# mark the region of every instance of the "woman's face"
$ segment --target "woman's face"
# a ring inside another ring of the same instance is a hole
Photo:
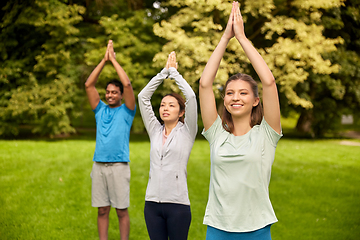
[[[234,117],[251,116],[252,108],[258,105],[259,101],[259,98],[254,96],[251,86],[248,82],[241,80],[234,80],[229,82],[226,88],[225,92],[224,101],[224,105],[228,112]]]
[[[180,106],[176,98],[171,96],[166,96],[162,99],[159,110],[160,116],[160,118],[165,122],[163,123],[172,122],[177,122],[179,119],[184,113],[180,113]]]

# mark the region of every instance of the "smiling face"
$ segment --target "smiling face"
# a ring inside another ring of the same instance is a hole
[[[109,107],[113,108],[118,107],[121,105],[122,95],[120,91],[120,88],[116,86],[113,84],[109,84],[106,89],[106,93],[105,97],[107,102],[109,106]]]
[[[174,122],[178,122],[180,117],[184,115],[184,111],[180,112],[180,106],[176,98],[172,96],[166,96],[162,99],[159,110],[160,116],[160,117],[164,122],[165,124]]]
[[[259,98],[254,96],[251,86],[248,82],[241,80],[232,80],[227,84],[225,92],[224,101],[224,105],[227,110],[231,115],[233,117],[241,117],[246,116],[250,118],[253,107],[257,106],[259,102]]]

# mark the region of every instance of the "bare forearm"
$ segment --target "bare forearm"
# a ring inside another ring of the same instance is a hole
[[[243,38],[237,38],[242,47],[244,51],[251,63],[259,77],[262,83],[266,85],[270,85],[274,84],[275,80],[273,75],[271,71],[262,57],[255,48],[252,44],[246,37],[241,37]]]
[[[99,76],[107,60],[103,59],[101,61],[95,68],[90,75],[85,83],[85,88],[88,98],[90,105],[92,109],[95,109],[98,104],[100,100],[100,97],[95,87],[96,84]]]
[[[246,54],[252,64],[260,79],[262,83],[263,91],[263,97],[264,115],[265,119],[268,123],[276,132],[281,133],[280,114],[280,108],[277,89],[274,77],[271,71],[268,67],[264,60],[251,43],[248,39],[244,38],[240,38],[238,39]]]
[[[121,66],[116,60],[117,59],[111,59],[111,61],[117,73],[122,84],[123,84],[124,88],[128,86],[131,86],[131,83],[126,73]]]
[[[102,70],[105,65],[106,62],[103,58],[101,61],[95,68],[90,75],[85,83],[85,87],[87,88],[91,87],[95,87],[97,81],[100,74]]]
[[[210,58],[204,70],[200,80],[199,91],[199,95],[201,114],[205,130],[209,129],[210,127],[215,121],[217,117],[217,111],[216,107],[215,98],[212,87],[216,74],[230,38],[225,37],[223,36],[220,41]]]
[[[125,102],[125,104],[129,109],[134,110],[135,108],[135,98],[130,80],[127,75],[123,68],[121,66],[116,60],[115,58],[110,59],[116,71],[123,86],[123,98]]]
[[[225,51],[228,43],[230,39],[228,39],[224,37],[222,37],[220,41],[210,58],[206,65],[200,80],[200,87],[203,88],[207,88],[212,87],[212,85],[219,67],[221,61]]]

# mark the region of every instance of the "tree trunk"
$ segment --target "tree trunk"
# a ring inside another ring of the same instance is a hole
[[[134,11],[139,10],[144,8],[144,5],[143,0],[127,0],[128,5],[129,9],[134,10]]]
[[[312,128],[313,118],[313,114],[312,109],[310,110],[303,110],[301,113],[296,126],[296,130],[301,133],[309,134],[314,138],[315,136]]]

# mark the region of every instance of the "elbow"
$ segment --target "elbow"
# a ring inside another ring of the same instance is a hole
[[[200,78],[199,87],[199,91],[207,89],[211,89],[212,91],[212,84],[205,83],[203,80],[202,82]]]
[[[90,76],[85,83],[84,86],[85,84],[85,89],[92,88],[90,87],[95,87],[96,80],[94,81]]]
[[[201,89],[205,88],[206,83],[205,85],[204,82],[204,81],[201,77],[199,83],[199,88],[203,88]]]
[[[146,99],[145,95],[143,91],[141,91],[138,95],[138,102],[139,104],[143,104],[146,100]]]
[[[190,95],[190,99],[194,100],[195,102],[196,100],[196,96],[195,92],[192,92],[191,97]]]
[[[276,86],[276,81],[273,75],[272,75],[268,77],[267,80],[262,82],[263,86],[265,85],[270,87],[272,86]]]
[[[213,83],[212,79],[211,82],[209,79],[205,79],[202,77],[201,76],[199,83],[199,89],[208,89],[208,88],[212,89],[212,85]]]
[[[85,89],[89,89],[91,86],[91,84],[90,84],[86,81],[84,85],[85,85]]]
[[[123,84],[124,91],[125,90],[126,90],[130,89],[128,90],[132,89],[132,86],[130,81],[125,84]]]
[[[123,85],[125,89],[126,88],[132,88],[131,82],[129,80],[127,83]]]
[[[144,94],[143,95],[143,90],[138,93],[138,98],[139,100],[142,99]]]
[[[273,84],[271,85],[276,84],[275,78],[271,73],[271,77],[269,79],[270,84]]]

